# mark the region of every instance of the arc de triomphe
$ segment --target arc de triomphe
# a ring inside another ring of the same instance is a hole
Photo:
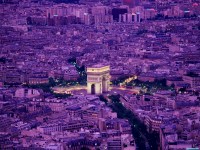
[[[107,66],[99,64],[97,65],[93,65],[95,66],[89,67],[87,69],[87,93],[90,94],[103,94],[101,93],[105,92],[109,91],[110,81],[110,66],[107,65]]]

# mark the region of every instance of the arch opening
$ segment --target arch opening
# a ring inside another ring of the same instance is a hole
[[[91,87],[91,94],[95,94],[95,84],[92,84]]]

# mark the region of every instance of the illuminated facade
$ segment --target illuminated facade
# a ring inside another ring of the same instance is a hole
[[[88,94],[103,94],[101,93],[105,92],[109,91],[110,77],[110,66],[96,65],[92,67],[88,67],[87,70],[87,90]]]

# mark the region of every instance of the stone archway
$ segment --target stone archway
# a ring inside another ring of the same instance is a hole
[[[87,90],[88,94],[102,94],[104,92],[108,92],[109,90],[110,73],[110,66],[106,66],[98,65],[97,66],[89,67],[87,69]]]

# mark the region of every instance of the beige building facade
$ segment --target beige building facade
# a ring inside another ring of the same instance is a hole
[[[87,70],[87,93],[90,94],[101,94],[105,92],[108,92],[110,87],[110,66],[98,65],[94,65],[96,66],[88,67]]]

